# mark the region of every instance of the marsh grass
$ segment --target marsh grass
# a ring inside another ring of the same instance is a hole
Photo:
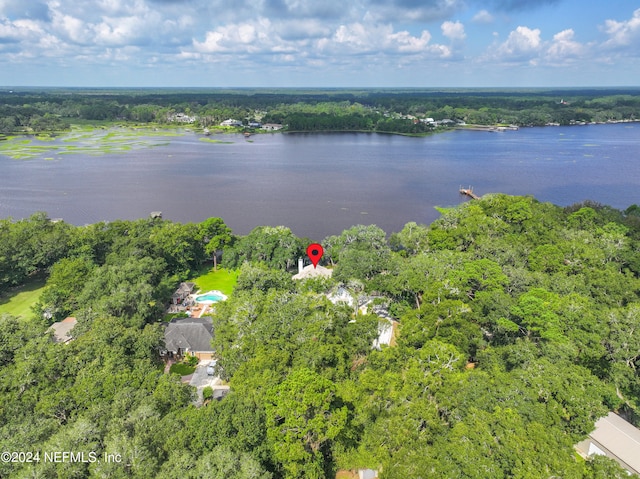
[[[129,128],[117,127],[96,129],[95,125],[74,125],[71,132],[63,134],[57,137],[51,136],[9,137],[4,141],[0,142],[0,155],[4,155],[14,159],[22,160],[39,158],[48,159],[53,159],[57,156],[73,154],[82,154],[94,156],[125,153],[134,150],[164,146],[168,145],[168,141],[157,141],[162,138],[182,136],[186,133],[182,130],[159,130],[147,128]]]
[[[203,137],[199,139],[199,140],[204,142],[222,144],[233,144],[234,142],[208,138],[207,137]]]

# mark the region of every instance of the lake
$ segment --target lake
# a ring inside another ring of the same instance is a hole
[[[207,138],[192,132],[132,133],[118,129],[45,141],[16,139],[0,148],[0,217],[23,218],[39,210],[77,225],[104,220],[146,218],[151,211],[163,211],[163,218],[182,222],[199,221],[211,216],[221,216],[236,234],[246,234],[257,225],[287,225],[298,235],[318,240],[356,224],[376,224],[388,232],[399,231],[406,222],[429,223],[439,216],[434,206],[451,206],[467,200],[458,193],[459,186],[472,186],[477,194],[500,192],[516,195],[528,195],[563,206],[589,199],[621,209],[640,201],[640,123],[619,124],[533,128],[502,132],[453,131],[420,138],[364,133],[310,134],[258,134],[246,139],[240,135],[213,135]]]

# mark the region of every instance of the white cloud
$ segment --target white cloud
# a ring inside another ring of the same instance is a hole
[[[325,22],[320,21],[316,19],[298,19],[294,20],[283,20],[274,22],[274,29],[279,37],[286,40],[305,40],[326,37],[332,35],[332,30],[329,25]]]
[[[422,32],[420,37],[412,36],[407,30],[390,34],[387,37],[388,45],[400,52],[411,53],[419,53],[428,50],[433,51],[431,48],[434,45],[428,46],[432,35],[427,31],[422,31]],[[437,53],[439,47],[435,46]]]
[[[212,31],[207,32],[204,42],[193,41],[193,46],[197,52],[206,53],[256,53],[260,51],[269,51],[278,40],[273,31],[271,22],[268,19],[262,18],[256,21],[237,24],[231,24],[219,27]]]
[[[200,61],[216,62],[228,70],[262,72],[275,78],[284,70],[268,69],[283,67],[317,83],[316,73],[322,69],[346,72],[365,70],[383,72],[403,65],[408,71],[418,71],[428,65],[436,71],[439,65],[454,65],[456,59],[467,59],[466,65],[480,65],[521,64],[562,67],[584,61],[585,65],[604,61],[624,65],[623,57],[640,54],[640,8],[627,19],[603,21],[599,31],[604,40],[597,43],[589,31],[568,29],[555,33],[541,33],[547,22],[528,24],[532,17],[522,16],[522,10],[560,0],[355,0],[234,0],[143,0],[0,0],[0,73],[13,71],[11,63],[20,61],[26,65],[71,68],[87,64],[120,66],[124,69],[156,64],[158,69],[181,71],[185,64],[193,65]],[[496,24],[491,29],[499,30],[497,17],[507,13],[519,27],[510,32],[499,31],[491,39],[491,30],[454,20],[467,13],[474,24]],[[444,44],[435,43],[431,33],[439,26]],[[485,54],[474,53],[478,49],[486,49]]]
[[[393,55],[417,55],[441,57],[451,56],[450,47],[431,43],[431,34],[425,30],[418,35],[413,35],[407,31],[396,31],[389,25],[355,22],[338,26],[332,31],[318,25],[316,31],[317,37],[299,39],[294,34],[292,39],[283,37],[278,33],[284,28],[280,25],[275,25],[267,19],[219,27],[207,33],[203,41],[193,40],[193,48],[196,53],[207,54],[287,53],[281,57],[290,63],[295,57],[309,61],[313,58],[328,57],[335,62],[352,55],[370,54]],[[184,48],[185,56],[189,56],[189,49]]]
[[[148,34],[145,27],[145,19],[138,17],[105,17],[103,21],[94,27],[95,35],[94,41],[99,44],[111,46],[113,45],[126,46],[137,42],[142,37]]]
[[[13,43],[27,40],[30,38],[37,38],[40,34],[40,29],[35,22],[28,20],[22,20],[14,22],[0,19],[0,43]]]
[[[630,46],[634,44],[640,46],[640,9],[638,9],[633,12],[632,18],[626,21],[606,20],[603,29],[609,37],[604,46],[613,48]]]
[[[56,36],[50,34],[42,27],[41,22],[32,20],[21,19],[12,22],[5,20],[0,20],[0,51],[10,59],[16,61],[21,61],[38,57],[51,57],[60,56],[62,47],[61,43]]]
[[[571,29],[566,29],[554,35],[553,40],[547,51],[547,60],[554,62],[563,62],[572,60],[583,56],[586,52],[586,47],[573,39],[575,32]]]
[[[53,26],[55,31],[68,40],[81,44],[88,43],[93,39],[93,34],[90,28],[88,28],[87,23],[73,16],[62,14],[55,12],[53,20]]]
[[[406,31],[394,32],[392,25],[376,25],[357,23],[346,25],[341,25],[336,31],[333,37],[320,42],[323,50],[332,51],[337,54],[356,53],[416,54],[439,57],[447,57],[451,55],[450,49],[444,45],[430,44],[431,34],[424,29],[419,36],[415,36]]]
[[[464,25],[459,21],[453,22],[449,21],[445,21],[441,26],[442,31],[443,35],[452,40],[463,40],[466,36],[464,29]]]
[[[492,23],[494,19],[492,15],[486,10],[481,10],[476,13],[472,19],[473,22],[478,23],[487,24]]]
[[[353,23],[349,25],[340,25],[335,32],[333,39],[334,43],[339,44],[348,50],[355,51],[366,51],[371,50],[374,44],[379,39],[389,34],[387,31],[382,32],[380,28],[376,29],[366,27],[361,23]],[[382,30],[386,30],[384,26]]]
[[[598,49],[595,43],[584,44],[574,40],[575,34],[572,28],[564,30],[553,35],[552,40],[543,40],[539,29],[534,29],[524,26],[520,26],[510,32],[508,38],[504,42],[495,44],[489,48],[482,60],[487,62],[510,63],[519,63],[533,65],[562,66],[586,59],[588,54],[590,63],[598,59],[595,53]]]
[[[513,31],[511,31],[506,41],[499,45],[495,51],[495,58],[507,61],[517,61],[528,60],[533,61],[538,55],[542,46],[541,33],[540,29],[532,29],[525,26],[519,26]]]

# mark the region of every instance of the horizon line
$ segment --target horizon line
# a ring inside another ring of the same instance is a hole
[[[159,86],[155,85],[141,86],[102,86],[80,85],[0,85],[0,89],[32,89],[36,88],[51,89],[153,89],[179,89],[242,90],[353,90],[481,90],[494,89],[503,90],[546,89],[640,89],[640,85],[610,85],[572,86],[493,86],[187,86]]]

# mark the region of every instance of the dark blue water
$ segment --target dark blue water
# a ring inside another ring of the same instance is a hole
[[[42,159],[16,160],[0,155],[0,217],[22,218],[36,211],[47,211],[51,217],[60,217],[77,225],[103,220],[145,218],[152,211],[162,211],[164,218],[184,222],[202,220],[210,216],[221,216],[236,233],[245,234],[258,225],[288,225],[297,235],[319,240],[355,224],[376,224],[388,232],[397,231],[408,221],[429,223],[438,216],[433,206],[450,206],[466,200],[458,194],[459,187],[472,185],[477,194],[496,192],[533,196],[562,206],[589,199],[620,208],[640,202],[640,123],[565,127],[528,128],[500,133],[454,131],[423,138],[370,134],[289,134],[255,135],[248,141],[239,136],[219,136],[232,144],[203,143],[193,132],[168,140],[168,145],[100,156],[59,155],[52,161]]]

